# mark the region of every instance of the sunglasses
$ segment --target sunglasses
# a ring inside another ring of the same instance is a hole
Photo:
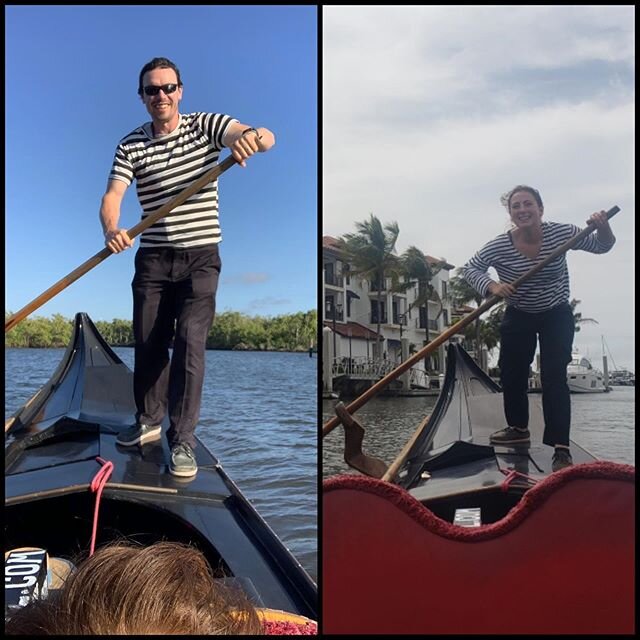
[[[179,85],[171,83],[158,86],[151,85],[145,86],[143,90],[146,96],[153,96],[158,95],[161,89],[167,95],[175,92]]]

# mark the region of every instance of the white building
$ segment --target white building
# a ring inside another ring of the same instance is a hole
[[[334,363],[348,361],[358,363],[369,361],[387,362],[389,371],[402,361],[401,338],[408,338],[409,354],[419,351],[426,342],[427,329],[430,342],[447,328],[450,322],[451,308],[447,293],[449,273],[454,267],[447,263],[434,277],[432,284],[443,301],[442,307],[439,303],[430,301],[427,309],[423,306],[412,306],[418,295],[417,286],[403,294],[390,290],[391,280],[387,279],[381,298],[380,352],[377,345],[378,292],[371,282],[347,275],[335,238],[323,236],[323,325],[332,331],[323,333],[331,340],[330,353],[335,354]],[[445,346],[441,345],[427,360],[413,366],[412,380],[424,379],[425,374],[436,376],[445,372]],[[426,256],[434,265],[442,260]]]

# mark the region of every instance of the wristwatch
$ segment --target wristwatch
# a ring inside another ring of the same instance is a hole
[[[254,132],[256,135],[258,140],[260,140],[262,136],[259,133],[253,126],[242,131],[241,136],[243,136],[248,133],[250,132]]]

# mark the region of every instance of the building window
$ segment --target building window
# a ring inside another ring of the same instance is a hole
[[[378,324],[378,309],[379,309],[377,300],[371,300],[371,324]],[[381,301],[380,306],[380,312],[381,310],[380,319],[380,323],[386,324],[387,322],[386,311],[385,306],[383,301]]]
[[[333,282],[334,274],[334,263],[325,263],[324,267],[325,271],[325,281],[330,284]]]
[[[385,290],[385,284],[383,280],[380,276],[380,274],[379,273],[376,277],[372,278],[372,279],[370,283],[370,290],[372,291]]]
[[[337,273],[337,265],[333,262],[329,262],[324,264],[325,274],[325,283],[330,285],[337,286],[343,286],[343,281],[342,274]]]

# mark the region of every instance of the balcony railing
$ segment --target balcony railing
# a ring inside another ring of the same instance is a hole
[[[333,274],[325,272],[325,283],[333,286],[342,287],[344,286],[344,277],[339,274]]]
[[[334,358],[332,362],[332,375],[335,377],[342,375],[348,375],[352,377],[375,378],[382,378],[394,369],[394,363],[389,360],[381,360],[362,356],[349,358],[343,357]]]
[[[438,321],[436,320],[429,319],[428,322],[428,326],[429,330],[438,331],[439,331]],[[424,321],[422,318],[419,323],[419,328],[421,329],[425,329]]]
[[[370,281],[370,292],[379,292],[377,291],[385,292],[386,290],[386,283],[381,284],[377,281]]]
[[[398,363],[387,360],[383,360],[363,356],[349,357],[337,357],[332,360],[331,372],[333,377],[346,375],[354,379],[380,379],[397,367]],[[441,389],[444,378],[444,374],[428,374],[422,369],[410,368],[410,386],[428,389]]]

